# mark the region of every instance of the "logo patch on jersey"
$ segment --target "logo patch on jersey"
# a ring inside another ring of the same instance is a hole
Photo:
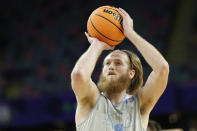
[[[111,128],[115,129],[113,130],[116,131],[123,131],[127,128],[131,128],[129,127],[132,126],[133,122],[132,124],[132,119],[130,114],[126,113],[121,114],[115,113],[113,113],[109,115],[108,116],[106,120],[107,124],[106,125],[110,126],[108,127],[112,126]]]
[[[116,124],[114,127],[115,131],[123,131],[123,124]]]

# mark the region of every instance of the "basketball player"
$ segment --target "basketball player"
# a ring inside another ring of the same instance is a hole
[[[96,84],[92,81],[91,76],[96,64],[98,58],[104,50],[113,50],[114,48],[99,40],[90,36],[86,33],[85,33],[90,44],[89,48],[87,50],[78,60],[71,74],[72,88],[76,96],[77,102],[77,106],[75,119],[77,131],[145,131],[147,128],[149,118],[149,114],[161,95],[165,90],[167,83],[169,71],[169,65],[162,55],[158,51],[158,50],[136,33],[133,28],[133,21],[127,12],[120,8],[117,10],[123,18],[122,25],[124,30],[124,34],[134,45],[139,51],[152,69],[152,71],[142,89],[142,66],[138,57],[132,52],[125,50],[116,50],[110,53],[104,60],[103,67],[98,84]]]

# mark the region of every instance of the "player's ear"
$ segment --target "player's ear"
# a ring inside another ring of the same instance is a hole
[[[132,69],[130,70],[129,71],[129,78],[132,79],[135,75],[135,71],[136,70]]]

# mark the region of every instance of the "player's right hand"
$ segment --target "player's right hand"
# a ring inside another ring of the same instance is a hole
[[[116,47],[115,46],[111,46],[107,44],[106,43],[101,41],[94,37],[89,36],[89,35],[86,31],[85,34],[90,44],[92,44],[96,46],[102,47],[103,50],[112,50]]]

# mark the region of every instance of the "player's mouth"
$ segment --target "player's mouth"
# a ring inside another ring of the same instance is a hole
[[[113,72],[110,72],[109,71],[108,76],[110,76],[117,75]]]

